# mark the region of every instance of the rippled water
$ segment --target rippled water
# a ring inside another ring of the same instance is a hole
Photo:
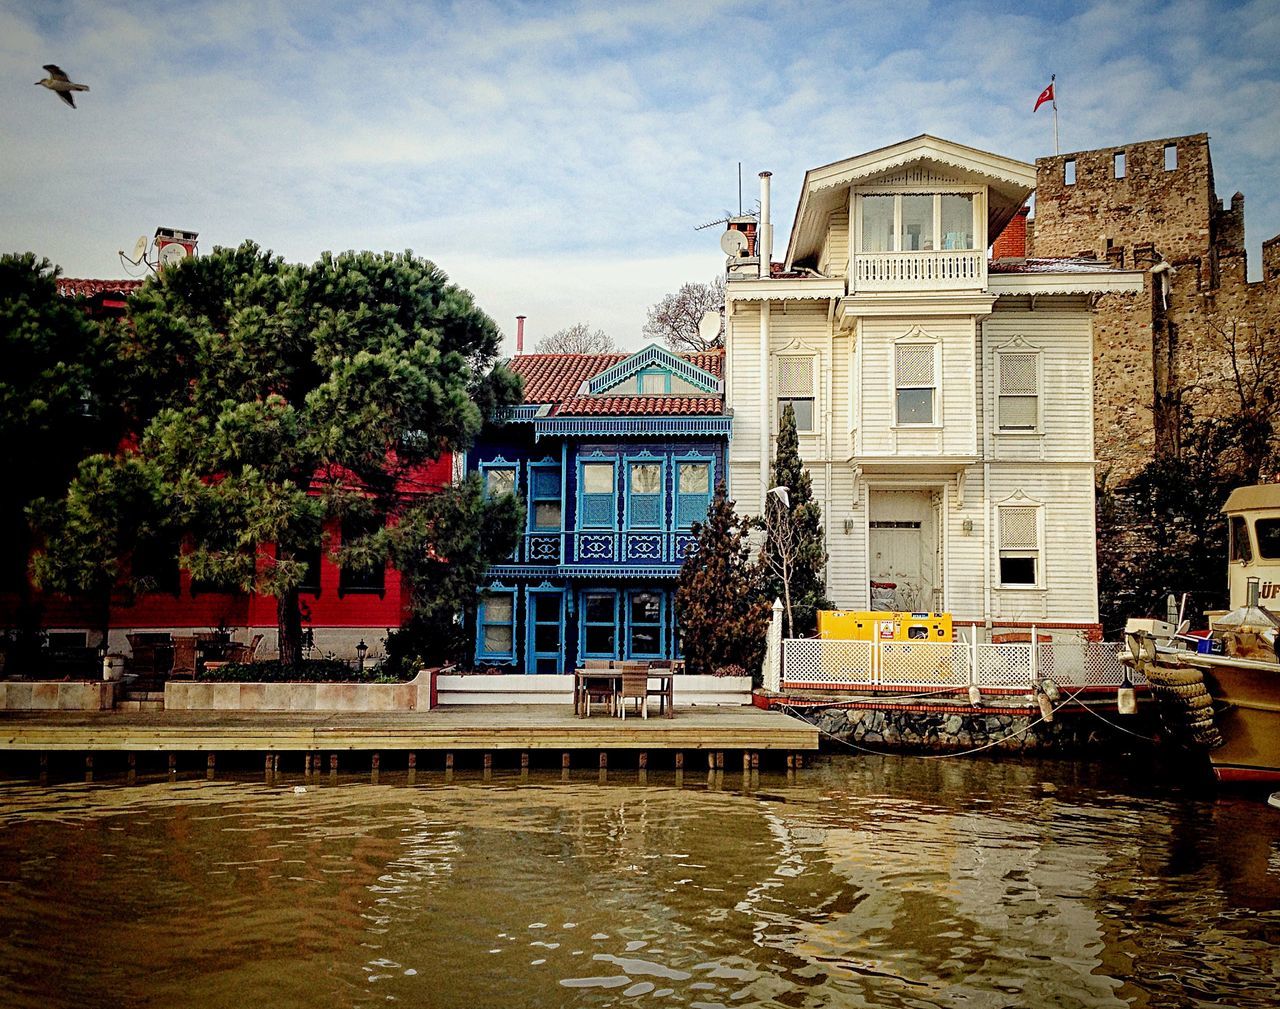
[[[1070,765],[836,757],[793,777],[693,777],[612,771],[603,786],[595,776],[441,780],[443,776],[315,783],[190,780],[39,787],[13,782],[0,785],[0,1006],[353,1006],[392,1002],[421,1006],[507,1007],[576,1005],[997,1007],[1014,1006],[1275,1006],[1280,1003],[1280,814],[1255,798],[1199,796],[1143,776]]]

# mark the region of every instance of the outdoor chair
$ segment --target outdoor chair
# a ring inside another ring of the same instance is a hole
[[[591,710],[591,702],[595,700],[607,705],[610,715],[615,712],[615,697],[612,680],[608,679],[595,680],[587,679],[583,687],[583,702],[585,706],[585,716],[590,718]]]
[[[668,704],[673,698],[673,690],[669,696],[667,687],[660,681],[655,685],[649,685],[647,680],[646,692],[648,697],[657,697],[659,701],[659,713],[669,717]],[[682,671],[682,663],[677,664],[670,660],[654,660],[649,665],[650,670],[673,673]]]
[[[195,678],[197,670],[196,660],[197,646],[197,638],[193,636],[174,636],[173,641],[173,663],[170,677],[177,678]]]
[[[646,720],[648,716],[648,670],[629,670],[624,668],[621,674],[621,690],[618,700],[618,714],[625,721],[627,700],[635,701],[637,712],[642,711]]]

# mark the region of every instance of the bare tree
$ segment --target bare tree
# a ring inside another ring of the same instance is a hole
[[[671,349],[678,352],[699,352],[723,346],[724,332],[725,278],[717,275],[709,284],[688,283],[649,308],[644,330],[646,337],[664,342]],[[719,312],[721,321],[713,338],[704,337],[701,331],[702,319],[707,312]]]
[[[592,330],[588,323],[578,323],[557,331],[538,340],[534,349],[536,353],[572,353],[583,354],[615,352],[619,349],[612,337],[600,329]]]

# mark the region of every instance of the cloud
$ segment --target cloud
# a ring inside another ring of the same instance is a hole
[[[1280,230],[1275,137],[1280,135],[1280,14],[1266,0],[1238,5],[1119,0],[1072,5],[950,3],[778,5],[760,2],[504,3],[136,3],[71,1],[29,10],[0,6],[0,185],[0,231],[6,247],[35,249],[78,275],[119,275],[114,252],[160,224],[200,230],[204,248],[250,237],[292,258],[310,259],[327,247],[413,248],[461,278],[504,326],[517,310],[530,315],[530,332],[586,320],[637,342],[645,306],[687,279],[706,280],[721,267],[715,230],[693,230],[737,206],[737,162],[743,162],[744,205],[754,207],[759,169],[771,169],[780,255],[804,170],[925,131],[1027,160],[1053,152],[1052,119],[1029,108],[1052,71],[1058,73],[1064,151],[1207,130],[1212,134],[1219,187],[1248,193],[1250,243]],[[58,62],[93,88],[74,113],[31,84],[46,61]]]

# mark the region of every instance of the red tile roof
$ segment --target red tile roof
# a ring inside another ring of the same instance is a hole
[[[680,395],[646,396],[578,396],[564,401],[554,412],[558,415],[639,415],[644,414],[667,415],[718,415],[722,413],[722,399],[717,396],[684,396]]]
[[[91,297],[98,294],[114,293],[126,296],[132,293],[142,285],[143,281],[130,279],[120,280],[82,279],[59,277],[57,281],[58,294],[64,297]]]
[[[723,411],[722,397],[717,395],[688,396],[684,395],[649,396],[629,395],[581,395],[585,382],[633,355],[621,353],[608,354],[539,354],[517,355],[508,366],[524,379],[524,402],[530,404],[552,404],[554,415],[673,415],[720,415]],[[694,365],[720,378],[723,372],[723,350],[680,355]]]

